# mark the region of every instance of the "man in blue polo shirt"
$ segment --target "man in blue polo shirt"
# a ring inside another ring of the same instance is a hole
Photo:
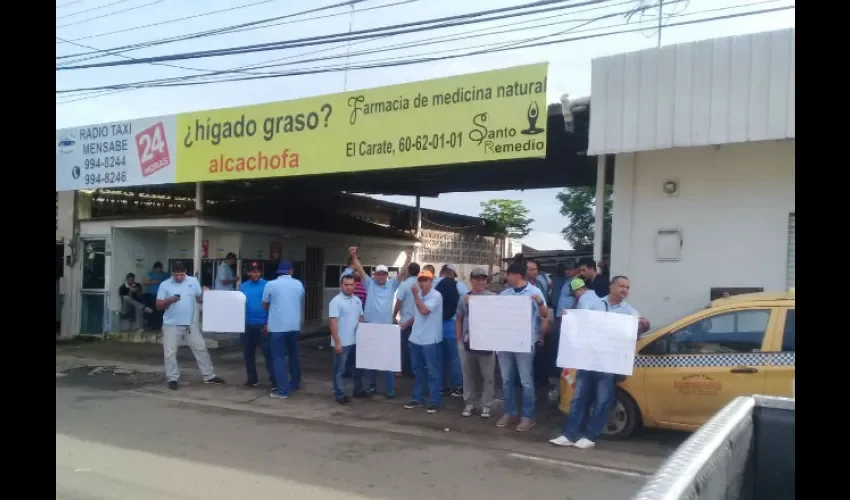
[[[503,382],[503,389],[505,405],[505,413],[497,423],[497,427],[505,427],[519,421],[515,431],[520,432],[526,431],[534,427],[535,393],[533,374],[533,363],[535,348],[545,340],[541,334],[540,321],[548,321],[548,312],[543,294],[540,289],[526,281],[526,266],[521,263],[512,263],[507,270],[507,280],[510,287],[500,293],[501,296],[526,296],[530,298],[529,305],[532,309],[531,330],[531,352],[497,352],[497,358]],[[515,390],[517,374],[522,388],[522,407],[521,418],[516,406]]]
[[[556,446],[573,446],[580,449],[588,449],[594,447],[596,441],[609,420],[609,413],[615,398],[617,375],[589,370],[578,370],[576,376],[576,385],[570,405],[570,410],[560,436],[549,441]],[[612,281],[609,288],[610,292],[605,298],[600,299],[592,288],[588,286],[585,279],[576,277],[569,283],[577,298],[577,309],[581,309],[629,315],[639,318],[639,313],[625,301],[630,289],[629,279],[624,276],[616,276]],[[592,415],[587,417],[592,403]]]
[[[345,395],[343,374],[345,370],[347,359],[351,356],[356,356],[356,332],[358,323],[364,322],[362,302],[354,293],[355,285],[354,275],[349,274],[342,277],[340,293],[333,298],[329,305],[329,323],[331,335],[331,345],[334,349],[333,376],[332,380],[334,396],[337,402],[341,404],[348,404],[351,400]],[[355,368],[352,375],[354,380],[354,397],[363,397],[369,395],[362,389],[362,370]]]
[[[434,274],[430,271],[424,270],[419,273],[417,281],[411,288],[409,294],[415,305],[409,344],[414,380],[412,400],[403,407],[408,409],[419,408],[425,405],[424,392],[427,383],[429,394],[429,402],[425,412],[431,414],[436,413],[440,405],[441,359],[440,343],[443,339],[442,325],[443,321],[443,299],[439,292],[433,289]]]
[[[405,280],[405,274],[410,258],[409,253],[401,270],[395,279],[389,279],[389,270],[386,265],[377,265],[374,270],[374,278],[367,275],[357,255],[358,247],[349,247],[348,251],[351,256],[351,266],[355,274],[359,276],[367,292],[367,297],[364,309],[364,319],[366,323],[383,324],[394,324],[393,313],[394,309],[395,295],[401,281]],[[395,399],[395,374],[390,371],[386,371],[382,373],[385,381],[386,399]],[[369,370],[369,385],[367,391],[372,396],[376,391],[378,370]]]
[[[277,272],[279,276],[265,286],[262,297],[262,307],[269,312],[268,327],[274,378],[278,388],[270,393],[270,397],[277,399],[288,399],[291,390],[297,391],[300,387],[301,369],[300,371],[299,337],[302,321],[302,314],[305,291],[303,284],[291,276],[293,266],[289,260],[282,260],[279,265]]]
[[[258,383],[258,375],[256,367],[256,350],[258,346],[264,357],[267,371],[272,388],[276,387],[273,371],[273,363],[270,352],[267,327],[268,313],[262,306],[262,300],[265,287],[268,282],[261,277],[262,273],[259,262],[252,262],[249,266],[248,272],[249,280],[241,283],[240,290],[246,297],[246,309],[245,332],[240,335],[243,348],[243,354],[247,375],[245,386],[254,388]]]
[[[156,298],[156,308],[163,311],[163,344],[165,371],[169,389],[177,391],[180,374],[176,356],[180,338],[185,337],[194,356],[205,383],[214,384],[225,384],[224,380],[215,375],[212,363],[203,337],[194,318],[195,312],[195,304],[203,301],[203,289],[195,277],[187,276],[187,270],[182,261],[175,261],[172,265],[172,276],[160,284]]]

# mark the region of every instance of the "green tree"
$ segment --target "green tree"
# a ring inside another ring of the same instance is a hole
[[[583,187],[569,188],[557,194],[557,198],[561,203],[560,213],[569,219],[569,225],[563,228],[561,232],[564,239],[570,243],[574,250],[589,251],[593,249],[595,216],[595,187]],[[605,190],[603,232],[603,254],[610,255],[612,218],[613,190],[611,185],[606,185]]]
[[[495,230],[495,235],[511,238],[522,238],[528,235],[531,231],[530,225],[535,221],[527,217],[529,210],[523,206],[522,201],[518,200],[498,199],[493,199],[486,202],[480,202],[482,209],[480,216],[487,221]]]

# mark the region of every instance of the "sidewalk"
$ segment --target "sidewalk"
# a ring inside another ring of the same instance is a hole
[[[297,419],[322,425],[333,424],[424,437],[467,442],[471,445],[516,452],[524,449],[560,460],[571,460],[593,466],[608,467],[645,474],[652,473],[681,440],[636,439],[626,442],[609,442],[590,452],[553,448],[545,441],[558,434],[563,418],[557,409],[545,408],[538,410],[537,426],[525,433],[495,427],[495,422],[502,413],[502,401],[496,401],[493,418],[484,420],[476,416],[465,418],[460,415],[464,403],[458,398],[443,397],[441,410],[432,416],[420,409],[408,410],[403,408],[411,389],[412,380],[402,377],[396,377],[398,399],[389,402],[380,394],[364,400],[353,400],[350,406],[338,406],[331,394],[330,370],[332,354],[324,339],[302,341],[302,390],[286,401],[268,398],[268,387],[247,388],[242,386],[245,376],[240,350],[210,350],[217,374],[229,382],[226,386],[204,385],[189,349],[180,349],[178,358],[182,374],[180,391],[169,391],[164,383],[161,347],[157,345],[104,342],[80,343],[61,343],[56,345],[56,374],[78,371],[111,373],[134,376],[130,391],[146,396],[233,410],[270,414],[286,419]],[[265,373],[262,361],[258,360],[258,372]],[[351,380],[346,380],[347,388],[351,389]],[[379,392],[382,384],[379,378]]]

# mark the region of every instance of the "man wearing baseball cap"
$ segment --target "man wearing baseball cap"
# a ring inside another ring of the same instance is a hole
[[[491,414],[491,408],[493,400],[495,380],[495,354],[491,351],[481,351],[471,349],[470,338],[469,313],[469,301],[471,296],[494,296],[498,294],[487,289],[488,271],[482,268],[474,268],[470,274],[470,281],[472,285],[472,291],[463,296],[456,309],[456,340],[461,357],[463,372],[463,396],[466,403],[461,416],[470,417],[478,403],[481,418],[489,418]],[[476,335],[487,335],[487,332],[476,332]]]
[[[262,306],[269,312],[268,325],[271,355],[274,367],[273,371],[278,390],[270,392],[270,397],[276,399],[288,399],[291,390],[296,391],[300,389],[301,372],[300,367],[299,336],[302,323],[302,314],[305,291],[303,284],[292,276],[292,263],[288,260],[282,260],[277,269],[278,278],[268,283],[264,289],[262,299]]]
[[[351,267],[360,278],[368,294],[364,311],[364,319],[365,323],[384,324],[394,324],[394,297],[401,281],[405,280],[405,272],[410,259],[409,253],[406,262],[395,279],[389,280],[389,268],[385,265],[377,265],[373,272],[374,277],[368,276],[363,268],[357,253],[358,247],[349,247],[348,251],[351,256]],[[393,372],[387,371],[382,373],[385,381],[385,395],[387,399],[395,399],[395,377]],[[367,392],[371,395],[376,393],[378,371],[369,369],[369,384]],[[388,339],[388,342],[397,342],[397,338]]]
[[[531,329],[531,352],[496,352],[503,382],[503,389],[505,405],[505,413],[497,423],[497,427],[506,427],[518,421],[516,431],[521,432],[531,429],[535,424],[534,420],[535,402],[535,390],[533,376],[533,362],[535,349],[539,342],[543,342],[540,330],[540,321],[548,321],[548,312],[543,294],[540,289],[526,281],[526,268],[524,264],[517,262],[510,264],[507,270],[507,279],[509,287],[500,293],[501,296],[522,296],[529,297],[532,310]],[[522,404],[521,417],[516,405],[515,389],[518,375],[522,390]]]
[[[447,263],[441,267],[440,276],[434,280],[434,287],[443,297],[444,302],[443,317],[443,340],[441,344],[442,366],[441,380],[443,394],[458,398],[463,397],[463,375],[460,354],[458,349],[455,329],[457,304],[470,291],[463,282],[457,279],[457,274],[453,265]]]
[[[414,374],[414,383],[412,400],[404,406],[408,409],[420,408],[425,405],[424,393],[426,381],[429,389],[429,399],[426,411],[430,414],[436,413],[440,404],[440,379],[441,367],[440,344],[442,340],[442,320],[443,298],[433,287],[433,273],[424,270],[419,273],[416,284],[412,286],[410,292],[415,304],[415,308],[411,334],[409,340],[412,366]]]
[[[268,312],[262,306],[262,300],[264,289],[268,282],[262,278],[261,264],[257,262],[250,262],[247,272],[249,279],[240,285],[240,291],[246,296],[246,307],[245,332],[239,335],[243,348],[243,354],[247,375],[245,386],[254,388],[258,383],[258,375],[256,367],[256,350],[258,346],[264,357],[268,376],[273,391],[276,386],[273,371],[273,363],[269,347],[267,324],[268,320]]]

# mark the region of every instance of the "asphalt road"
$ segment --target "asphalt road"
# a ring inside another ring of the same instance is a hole
[[[265,415],[152,398],[119,391],[123,387],[75,382],[72,376],[56,380],[56,499],[95,499],[295,499],[314,500],[351,499],[553,499],[627,500],[646,480],[641,475],[598,470],[502,451],[371,430],[333,423],[304,422]]]

